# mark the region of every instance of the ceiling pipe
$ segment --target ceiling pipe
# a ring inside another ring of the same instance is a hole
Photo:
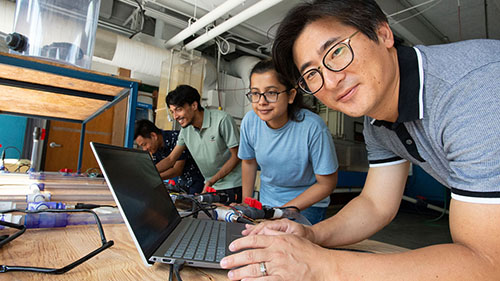
[[[230,29],[252,17],[260,13],[277,4],[283,0],[262,0],[239,13],[233,17],[218,25],[204,34],[187,44],[186,43],[185,50],[190,50],[194,49]]]
[[[228,0],[216,8],[199,19],[185,29],[180,32],[165,43],[165,48],[171,48],[190,36],[195,34],[196,32],[209,24],[244,2],[246,0]]]

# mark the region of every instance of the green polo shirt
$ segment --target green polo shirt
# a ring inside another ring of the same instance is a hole
[[[231,156],[229,149],[235,147],[239,146],[239,131],[234,120],[230,115],[223,111],[204,109],[203,121],[202,128],[199,130],[191,125],[181,129],[178,139],[177,145],[186,145],[200,170],[206,180],[208,180],[219,171],[224,164]],[[227,175],[214,184],[213,188],[217,190],[222,190],[241,186],[241,162]]]

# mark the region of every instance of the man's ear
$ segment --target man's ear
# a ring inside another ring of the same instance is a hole
[[[158,140],[158,134],[154,133],[156,132],[152,132],[150,133],[150,137],[154,142],[157,138]]]
[[[384,23],[380,23],[377,29],[377,33],[379,41],[382,44],[388,48],[390,48],[394,46],[394,36],[392,31],[387,22],[382,22]]]
[[[199,102],[195,101],[191,104],[191,107],[193,111],[198,110],[198,103]]]

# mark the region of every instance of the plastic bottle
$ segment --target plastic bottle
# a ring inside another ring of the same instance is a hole
[[[14,223],[23,224],[28,228],[43,228],[64,227],[68,225],[77,225],[96,224],[95,218],[91,213],[83,212],[42,212],[40,213],[30,213],[23,215],[15,215],[7,216],[9,215],[2,216],[3,219]],[[92,210],[98,214],[101,223],[106,224],[112,224],[123,223],[123,219],[117,208],[102,207]],[[66,205],[59,202],[29,202],[26,210],[57,209],[61,210],[66,209]]]

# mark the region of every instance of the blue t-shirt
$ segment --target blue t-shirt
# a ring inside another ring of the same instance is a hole
[[[182,153],[178,160],[185,160],[185,163],[182,174],[178,178],[178,184],[189,188],[190,187],[199,182],[204,183],[204,179],[202,175],[190,153],[188,149],[185,149]],[[179,131],[162,131],[163,141],[164,141],[163,146],[156,151],[153,155],[153,162],[157,163],[168,156],[172,151],[176,145],[178,137]]]
[[[334,173],[338,168],[338,163],[331,134],[321,118],[309,110],[301,109],[297,114],[299,122],[289,120],[284,126],[278,129],[272,129],[252,111],[248,112],[242,120],[238,157],[243,160],[256,159],[261,171],[260,201],[265,205],[274,206],[281,206],[298,196],[316,182],[315,174],[322,175],[328,175]],[[315,207],[327,207],[330,201],[329,196],[313,205]]]

